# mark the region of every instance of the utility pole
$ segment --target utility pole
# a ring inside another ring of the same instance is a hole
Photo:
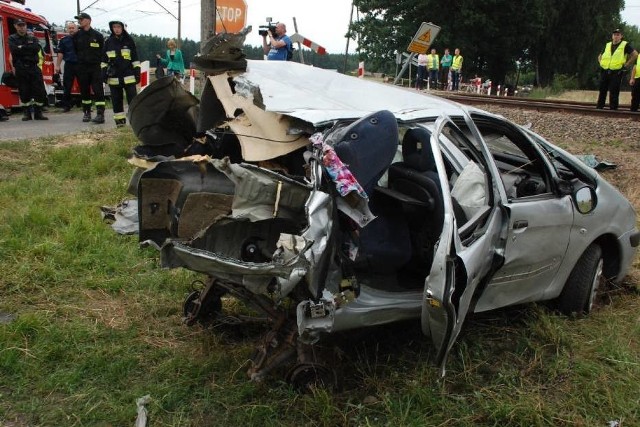
[[[181,48],[181,0],[178,0],[178,18],[177,16],[178,24],[178,29],[177,34],[178,38],[177,43],[177,48]]]
[[[181,2],[182,1],[178,0],[178,15],[177,17],[160,3],[156,0],[151,0],[154,2],[159,6],[167,13],[171,16],[178,21],[178,33],[177,37],[178,39],[176,44],[179,49],[181,45]]]
[[[203,48],[207,40],[215,34],[216,0],[201,0],[201,49]]]
[[[81,11],[80,6],[80,0],[77,0],[77,15],[79,15]]]
[[[346,74],[347,72],[347,65],[348,57],[349,45],[350,37],[347,37],[346,45],[344,62],[343,69],[343,73]],[[352,24],[353,20],[353,14],[355,6],[354,5],[353,1],[352,1],[350,17],[349,24],[348,32],[350,32],[350,28]]]

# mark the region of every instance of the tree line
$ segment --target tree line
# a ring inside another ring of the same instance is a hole
[[[595,87],[598,77],[597,56],[611,38],[612,29],[623,28],[625,37],[635,48],[640,48],[640,34],[637,27],[626,25],[621,21],[620,12],[624,6],[624,0],[523,0],[519,1],[507,0],[451,0],[445,4],[435,0],[353,0],[360,17],[349,29],[350,35],[358,40],[357,54],[367,60],[367,69],[390,73],[394,71],[396,52],[405,52],[412,38],[422,22],[431,22],[442,28],[432,45],[441,56],[445,48],[460,48],[464,59],[463,74],[471,78],[475,74],[494,81],[506,83],[516,75],[530,74],[535,85],[550,86],[557,77],[574,79],[579,87]]]

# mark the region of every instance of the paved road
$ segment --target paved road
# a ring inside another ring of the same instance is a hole
[[[22,112],[18,111],[11,115],[9,120],[0,122],[0,141],[4,141],[24,139],[30,139],[43,137],[94,131],[115,128],[115,124],[113,120],[113,112],[108,109],[105,112],[105,124],[100,124],[86,123],[82,122],[82,112],[79,108],[75,108],[67,113],[63,113],[61,109],[55,108],[51,108],[44,114],[50,119],[46,121],[21,121]]]

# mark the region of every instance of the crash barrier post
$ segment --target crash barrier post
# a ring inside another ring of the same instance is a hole
[[[359,78],[363,78],[364,76],[364,61],[360,61],[358,67],[358,76]]]
[[[149,81],[149,77],[150,63],[147,59],[147,61],[143,61],[140,65],[141,69],[140,72],[140,80],[139,87],[140,85],[140,90],[142,90],[148,86],[150,82]]]
[[[491,95],[492,84],[491,80],[488,84],[487,91],[487,95]]]
[[[189,74],[190,78],[189,83],[189,89],[190,93],[195,95],[195,70],[194,68],[190,68]]]

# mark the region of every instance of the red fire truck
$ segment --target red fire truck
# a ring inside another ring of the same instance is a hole
[[[10,52],[8,44],[8,37],[15,32],[14,21],[19,18],[23,19],[27,24],[27,29],[32,32],[39,41],[43,50],[42,71],[43,77],[49,100],[54,100],[54,87],[53,83],[54,67],[53,61],[54,55],[51,31],[48,21],[44,17],[33,12],[28,8],[24,6],[24,1],[0,0],[0,73],[12,71],[10,67]],[[20,102],[17,89],[1,84],[0,87],[0,104],[7,108],[20,106]]]

